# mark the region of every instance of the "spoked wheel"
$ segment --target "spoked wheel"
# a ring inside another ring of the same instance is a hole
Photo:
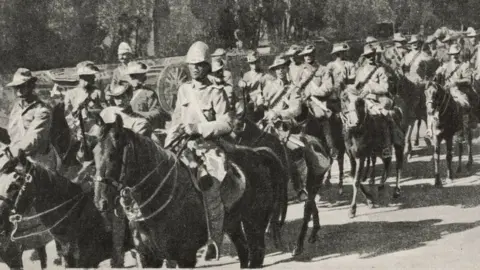
[[[184,83],[190,79],[187,67],[185,63],[175,63],[167,66],[161,71],[158,77],[157,82],[156,89],[159,99],[161,107],[167,112],[171,114],[174,111],[177,98],[177,93],[180,86]]]

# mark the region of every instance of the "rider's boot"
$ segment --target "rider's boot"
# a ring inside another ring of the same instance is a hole
[[[208,233],[208,239],[204,256],[204,260],[219,259],[221,253],[221,249],[223,238],[223,227],[225,211],[220,192],[220,181],[209,175],[205,169],[200,169],[199,172],[199,185],[202,190],[203,200],[206,218]]]

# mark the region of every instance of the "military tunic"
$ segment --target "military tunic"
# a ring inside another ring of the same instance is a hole
[[[203,82],[195,81],[188,82],[181,85],[178,91],[178,98],[176,104],[175,110],[172,116],[172,129],[167,137],[166,144],[168,144],[168,139],[180,124],[198,124],[199,133],[205,138],[209,138],[229,134],[232,130],[232,117],[226,93],[222,85],[215,85],[208,79]]]
[[[161,110],[159,100],[156,93],[152,90],[145,87],[141,87],[134,90],[132,98],[130,104],[134,112],[138,113],[140,115],[150,122],[151,125],[155,128],[159,128],[161,125],[160,121],[162,120],[160,110]]]
[[[122,64],[116,68],[113,72],[112,79],[110,86],[110,89],[112,89],[119,84],[120,80],[126,76],[127,70],[127,65],[124,65]]]
[[[24,151],[27,156],[33,159],[33,161],[38,162],[50,169],[55,169],[55,158],[53,150],[50,146],[49,135],[51,127],[51,112],[50,108],[35,96],[31,101],[27,102],[23,100],[19,99],[14,103],[9,117],[8,129],[7,130],[11,140],[9,147],[13,155],[17,156],[20,149]]]
[[[356,75],[355,68],[354,64],[352,62],[341,60],[336,60],[327,64],[327,69],[331,74],[333,82],[333,88],[334,94],[331,99],[339,99],[341,93],[345,88],[349,81],[354,81]]]
[[[291,63],[289,66],[289,73],[288,71],[289,81],[298,86],[300,85],[300,81],[302,72],[304,67],[303,65],[296,65],[295,63]]]
[[[386,60],[386,64],[387,64],[396,72],[402,72],[402,60],[405,56],[407,54],[407,50],[406,49],[402,47],[393,46],[386,49],[384,55]]]
[[[437,76],[441,76],[442,80],[445,84],[445,87],[450,90],[452,95],[458,104],[465,108],[470,107],[469,99],[466,93],[470,93],[471,87],[472,70],[471,69],[469,63],[457,63],[450,61],[442,65],[436,72]]]
[[[282,117],[282,119],[292,119],[299,116],[301,113],[301,89],[290,83],[286,83],[279,79],[275,79],[277,80],[267,82],[266,86],[263,90],[263,104],[257,104],[260,105],[264,105],[268,110],[272,110]]]
[[[366,64],[357,71],[355,85],[363,84],[362,92],[367,93],[365,96],[366,99],[378,102],[386,109],[390,109],[392,104],[391,100],[388,96],[389,92],[388,77],[387,73],[383,67],[370,64]]]

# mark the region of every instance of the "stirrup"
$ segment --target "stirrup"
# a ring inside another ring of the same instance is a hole
[[[220,254],[218,244],[211,238],[209,238],[205,246],[206,248],[204,253],[203,256],[202,255],[204,261],[208,261],[209,260],[214,259],[218,261],[220,257]],[[210,247],[213,247],[214,251],[212,252],[216,253],[212,257],[210,254]]]

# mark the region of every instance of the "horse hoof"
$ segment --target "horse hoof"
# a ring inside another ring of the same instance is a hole
[[[295,247],[292,252],[292,255],[293,257],[301,255],[303,252],[303,247],[299,246],[301,247]]]
[[[367,205],[369,209],[373,209],[374,208],[374,204],[372,200],[367,199]]]
[[[351,219],[355,217],[356,215],[356,206],[352,207],[351,207],[349,211],[349,218],[351,218]]]
[[[312,244],[316,242],[318,237],[316,236],[318,235],[315,234],[311,235],[308,239],[308,243]]]
[[[438,181],[436,181],[434,186],[437,188],[443,188],[443,186],[442,182]]]
[[[393,198],[395,199],[399,198],[401,193],[400,188],[396,187],[393,194]]]

